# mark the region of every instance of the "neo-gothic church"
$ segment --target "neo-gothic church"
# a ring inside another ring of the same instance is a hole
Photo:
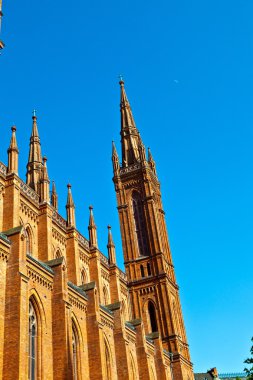
[[[92,207],[90,211],[88,240],[79,233],[75,221],[75,207],[71,191],[71,185],[67,185],[66,220],[58,212],[58,201],[56,187],[53,182],[51,194],[46,158],[42,156],[36,114],[32,118],[32,129],[27,167],[26,184],[18,175],[18,149],[15,126],[11,128],[12,132],[8,154],[8,164],[0,163],[0,301],[0,375],[2,379],[46,379],[120,379],[142,379],[193,380],[193,374],[169,244],[161,198],[161,193],[154,160],[149,149],[148,158],[139,132],[136,127],[122,79],[120,83],[121,97],[120,105],[121,115],[121,143],[122,165],[114,144],[112,149],[113,176],[118,208],[126,273],[122,272],[116,265],[115,248],[110,227],[108,227],[108,258],[98,249],[96,227]]]
[[[108,225],[108,256],[98,250],[96,226],[92,206],[90,212],[87,239],[77,230],[75,219],[75,207],[70,184],[67,185],[66,220],[58,212],[58,199],[55,184],[50,185],[46,158],[42,156],[36,113],[32,118],[32,130],[25,183],[18,175],[18,146],[16,136],[16,127],[12,126],[7,165],[0,161],[0,379],[7,380],[155,380],[194,380],[180,303],[178,286],[176,282],[161,198],[161,191],[154,160],[149,149],[148,155],[134,120],[124,86],[124,81],[120,79],[121,145],[121,159],[114,144],[112,149],[113,179],[116,194],[124,257],[125,273],[117,267],[115,248],[110,227]],[[0,19],[2,14],[0,1]]]

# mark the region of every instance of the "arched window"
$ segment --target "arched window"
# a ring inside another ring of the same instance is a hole
[[[25,230],[26,234],[26,254],[28,254],[32,256],[32,235],[31,231],[29,227],[28,226]]]
[[[106,376],[106,380],[111,380],[112,376],[111,371],[111,358],[110,349],[108,344],[106,340],[104,340],[105,350],[105,364]]]
[[[107,305],[109,302],[108,290],[107,289],[105,285],[104,284],[103,291],[104,305]]]
[[[150,301],[148,304],[148,309],[150,321],[151,331],[154,332],[158,331],[156,315],[155,307],[153,303]]]
[[[135,380],[137,378],[136,373],[135,363],[133,357],[131,353],[130,354],[130,380]]]
[[[140,267],[141,277],[145,277],[144,269],[143,265],[140,265]]]
[[[81,284],[83,285],[88,282],[87,279],[87,274],[85,269],[83,268],[81,271]]]
[[[38,377],[36,376],[37,370],[37,331],[38,327],[37,324],[37,319],[35,311],[32,303],[30,300],[29,305],[29,341],[28,362],[28,379],[30,380],[34,380]]]
[[[56,250],[56,252],[55,257],[58,258],[62,257],[62,254],[59,248]]]
[[[145,219],[144,210],[142,201],[141,196],[138,192],[134,191],[132,195],[132,203],[134,220],[136,237],[140,257],[141,256],[146,256],[150,254],[148,245],[147,230]]]
[[[148,276],[151,276],[152,275],[151,271],[151,267],[150,263],[147,263],[147,268]]]
[[[78,343],[77,332],[75,327],[73,323],[72,324],[72,343],[73,361],[73,380],[77,380],[78,378]]]

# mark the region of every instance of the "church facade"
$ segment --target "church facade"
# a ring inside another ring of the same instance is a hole
[[[59,215],[56,187],[53,182],[51,192],[46,158],[42,156],[36,116],[33,114],[26,182],[18,176],[18,149],[15,126],[12,130],[7,164],[0,163],[0,378],[4,380],[72,380],[126,380],[193,380],[193,374],[179,297],[179,289],[176,282],[161,198],[161,191],[154,160],[149,149],[147,155],[139,132],[136,126],[126,94],[123,79],[120,83],[121,139],[121,159],[114,144],[112,152],[113,174],[124,256],[125,272],[121,271],[116,264],[116,254],[110,226],[108,226],[108,252],[106,257],[98,248],[96,226],[91,206],[87,239],[78,231],[75,221],[75,207],[71,191],[71,184],[67,185],[66,219]]]

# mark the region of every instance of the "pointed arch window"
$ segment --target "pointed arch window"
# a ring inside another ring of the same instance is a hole
[[[137,378],[136,374],[136,370],[135,363],[131,352],[130,355],[130,380],[135,380]]]
[[[155,307],[153,303],[153,302],[150,301],[148,304],[148,309],[150,321],[151,332],[157,332],[158,330],[156,315]]]
[[[60,249],[58,248],[56,251],[55,257],[57,258],[55,259],[62,257],[62,254]]]
[[[149,263],[147,263],[147,268],[148,276],[151,276],[152,275],[151,268],[151,264]]]
[[[142,279],[144,276],[145,278],[145,274],[143,265],[140,265],[140,270]]]
[[[81,284],[83,285],[87,283],[88,282],[87,279],[87,274],[85,269],[83,268],[81,271]]]
[[[136,238],[139,252],[140,257],[141,256],[146,256],[150,254],[149,250],[147,232],[147,228],[146,224],[144,211],[143,204],[140,193],[139,193],[135,191],[132,194],[132,203],[134,222]]]
[[[104,284],[103,291],[104,305],[107,305],[109,302],[109,297],[107,288]]]
[[[28,254],[32,256],[32,234],[30,228],[27,227],[25,230],[26,234],[26,254]]]
[[[73,361],[73,380],[77,380],[78,378],[78,344],[77,333],[74,324],[72,324],[72,343]]]
[[[106,380],[110,380],[112,379],[111,366],[111,358],[110,349],[108,344],[106,340],[104,340],[105,350],[105,364],[106,376]]]
[[[38,328],[37,318],[36,315],[35,310],[31,301],[29,303],[29,341],[28,362],[28,379],[31,380],[36,380],[37,376],[36,377],[37,367],[37,344],[38,332],[37,334]]]

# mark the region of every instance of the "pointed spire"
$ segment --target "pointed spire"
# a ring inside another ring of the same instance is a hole
[[[41,175],[40,188],[40,192],[41,202],[45,202],[49,203],[50,201],[50,192],[49,187],[50,183],[48,175],[47,166],[47,159],[44,155],[43,160],[43,165]]]
[[[58,209],[58,196],[56,190],[55,182],[53,180],[52,187],[51,200],[51,204],[57,211]]]
[[[93,207],[91,206],[89,206],[90,213],[89,220],[89,224],[88,228],[89,234],[89,239],[90,247],[98,247],[97,238],[97,234],[96,227],[94,219],[93,211]]]
[[[28,162],[27,167],[26,179],[26,183],[32,188],[39,193],[39,182],[41,177],[42,167],[43,166],[42,161],[41,149],[40,140],[38,132],[37,121],[37,117],[35,112],[34,110],[32,118],[33,122],[32,129],[32,133],[30,139],[30,145]]]
[[[142,163],[146,162],[146,152],[144,144],[143,145],[142,140],[139,145],[139,152],[140,160]]]
[[[114,175],[118,175],[120,170],[119,158],[114,141],[112,141],[112,155],[113,169]]]
[[[73,200],[71,189],[71,185],[69,184],[67,185],[68,191],[67,202],[66,206],[67,216],[67,226],[70,227],[75,227],[75,206]]]
[[[10,141],[10,145],[7,151],[8,155],[8,174],[11,173],[19,174],[18,173],[18,156],[19,152],[17,144],[16,135],[16,127],[14,126],[13,125],[11,129],[12,133],[11,139]]]
[[[111,265],[115,265],[116,263],[116,258],[115,245],[113,241],[111,230],[111,226],[109,225],[107,226],[108,230],[108,245],[107,243],[108,254],[109,264]]]
[[[140,160],[139,151],[139,145],[141,141],[140,135],[136,127],[133,116],[131,108],[125,91],[124,82],[121,77],[119,84],[121,89],[121,100],[120,104],[121,116],[121,133],[122,155],[122,163],[123,167],[127,167],[127,166],[137,162]]]
[[[151,151],[149,147],[148,149],[148,160],[150,167],[153,171],[155,175],[157,175],[156,171],[156,167],[155,162],[151,153]]]

